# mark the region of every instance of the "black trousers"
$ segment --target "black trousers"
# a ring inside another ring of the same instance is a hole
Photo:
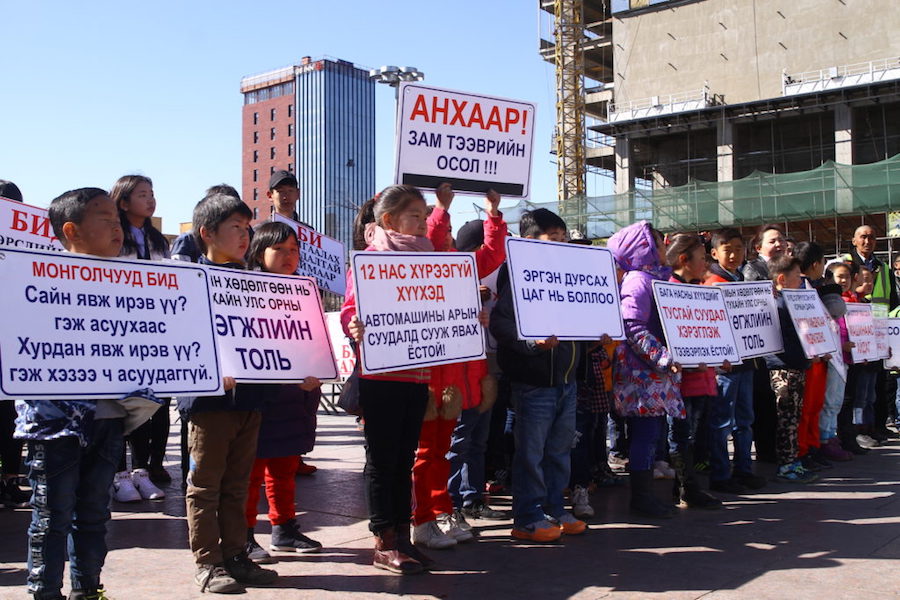
[[[359,383],[360,402],[363,412],[366,447],[365,482],[371,532],[378,534],[385,530],[410,523],[412,511],[412,469],[428,398],[427,384],[392,381],[373,380],[360,378]]]
[[[13,436],[15,428],[16,411],[13,400],[5,401],[0,400],[0,462],[2,462],[2,474],[7,475],[16,475],[20,474],[21,469],[23,441],[14,439]]]
[[[131,447],[132,461],[132,469],[145,468],[152,466],[162,466],[165,454],[170,428],[170,418],[169,411],[170,399],[165,399],[163,404],[154,414],[152,418],[129,434],[126,438],[127,445]],[[119,466],[119,471],[127,470],[125,452],[123,450]]]
[[[776,462],[776,439],[777,417],[775,395],[772,391],[768,369],[763,366],[754,371],[753,407],[754,411],[753,436],[756,449],[756,459],[768,462]]]

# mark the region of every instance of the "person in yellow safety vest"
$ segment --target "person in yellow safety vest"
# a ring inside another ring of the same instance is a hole
[[[874,303],[888,305],[888,309],[892,310],[900,305],[893,271],[874,255],[876,240],[873,229],[867,225],[863,225],[856,228],[852,242],[854,249],[842,257],[843,260],[865,266],[871,269],[875,275],[875,281],[873,291],[867,298]]]

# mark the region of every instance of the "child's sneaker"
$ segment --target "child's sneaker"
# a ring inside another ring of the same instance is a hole
[[[436,521],[428,521],[428,522],[415,526],[413,530],[413,542],[417,544],[421,544],[431,549],[444,549],[457,545],[457,540],[441,531]]]
[[[195,583],[201,588],[201,592],[206,592],[226,594],[234,594],[245,593],[246,589],[220,564],[218,565],[198,565],[198,569],[194,577]]]
[[[84,590],[80,590],[72,589],[68,597],[68,600],[111,600],[106,596],[104,588],[101,585],[94,589]]]
[[[463,507],[462,512],[465,516],[476,519],[495,520],[505,520],[507,517],[506,512],[495,510],[483,503],[475,503]]]
[[[867,449],[871,449],[879,446],[882,444],[867,434],[861,434],[856,436],[857,444],[863,448]]]
[[[267,585],[273,583],[278,579],[278,575],[276,571],[269,569],[264,569],[249,559],[245,551],[225,561],[225,569],[238,583],[246,585]]]
[[[272,532],[270,549],[277,551],[297,552],[304,553],[312,553],[319,552],[322,547],[321,543],[306,536],[298,531],[296,520],[292,519],[280,525],[273,525]]]
[[[776,473],[776,479],[787,482],[796,483],[810,483],[817,480],[818,476],[802,467],[798,460],[790,464],[779,467]]]
[[[138,502],[143,498],[134,485],[131,475],[128,471],[122,471],[115,474],[113,485],[114,493],[114,499],[118,502],[127,503]]]
[[[588,490],[581,486],[576,485],[571,495],[573,509],[571,510],[578,519],[593,518],[595,514],[594,510],[590,504]]]
[[[146,469],[135,469],[131,474],[131,478],[134,488],[139,492],[140,496],[144,499],[156,500],[165,498],[165,493],[153,484]]]
[[[655,461],[653,467],[653,479],[675,479],[675,472],[666,461]]]
[[[256,542],[253,529],[251,527],[248,531],[248,537],[245,549],[249,559],[258,564],[270,564],[277,563],[277,560],[273,557],[263,548]]]
[[[456,517],[456,513],[452,514],[442,513],[436,517],[436,522],[439,528],[443,533],[459,542],[471,541],[474,537],[470,526],[463,517],[461,524]]]
[[[559,526],[563,534],[570,535],[577,535],[582,533],[586,530],[587,526],[585,522],[575,518],[570,512],[565,512],[561,515],[553,519]]]
[[[523,526],[514,526],[511,532],[512,537],[518,539],[542,543],[556,541],[561,537],[562,529],[557,525],[552,523],[545,519]]]

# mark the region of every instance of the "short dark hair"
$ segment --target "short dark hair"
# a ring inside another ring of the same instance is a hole
[[[808,242],[804,241],[796,244],[793,255],[800,260],[801,270],[805,272],[808,269],[815,263],[824,260],[824,252],[821,246],[815,242]]]
[[[755,249],[762,244],[763,238],[766,232],[770,230],[774,230],[778,232],[784,238],[784,230],[779,226],[775,224],[767,223],[769,224],[764,224],[759,227],[755,236],[753,239],[753,248]]]
[[[216,194],[223,194],[231,196],[240,200],[240,195],[236,189],[232,186],[224,183],[211,186],[204,192],[204,198],[207,198]]]
[[[534,210],[524,211],[521,215],[519,223],[519,233],[522,237],[529,238],[538,238],[541,234],[545,234],[554,229],[560,229],[566,232],[567,228],[565,221],[557,214],[545,208],[539,208]]]
[[[200,231],[202,227],[215,232],[221,224],[235,214],[244,215],[248,220],[252,219],[252,210],[237,197],[222,193],[216,193],[201,200],[194,208],[192,221],[193,235],[202,254],[208,250],[201,236]]]
[[[263,269],[264,265],[263,260],[264,251],[268,248],[281,243],[291,238],[297,240],[297,235],[293,228],[283,222],[278,221],[276,222],[266,222],[255,229],[253,238],[248,251],[247,266],[248,269]]]
[[[712,235],[711,240],[711,247],[714,248],[727,243],[734,239],[738,239],[743,243],[743,238],[741,233],[738,229],[731,227],[727,227],[715,231]]]
[[[21,191],[15,183],[7,180],[0,179],[0,197],[2,197],[19,202],[23,202],[23,196]]]
[[[773,280],[780,274],[784,275],[792,271],[793,269],[801,267],[801,260],[795,257],[784,254],[770,259],[767,264],[770,277]]]
[[[87,205],[94,198],[107,195],[106,191],[100,188],[88,187],[68,191],[53,199],[48,210],[48,216],[55,235],[66,247],[68,243],[63,231],[63,225],[68,222],[79,224],[83,221]]]

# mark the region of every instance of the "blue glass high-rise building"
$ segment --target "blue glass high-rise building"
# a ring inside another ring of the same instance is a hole
[[[243,198],[254,212],[254,222],[269,220],[271,205],[266,195],[270,174],[277,169],[287,169],[296,173],[300,191],[298,210],[300,219],[320,232],[343,241],[352,250],[352,225],[359,206],[375,192],[375,85],[368,77],[368,71],[343,60],[326,58],[311,61],[307,56],[300,64],[242,79],[241,85],[244,101],[242,122],[243,172]]]

